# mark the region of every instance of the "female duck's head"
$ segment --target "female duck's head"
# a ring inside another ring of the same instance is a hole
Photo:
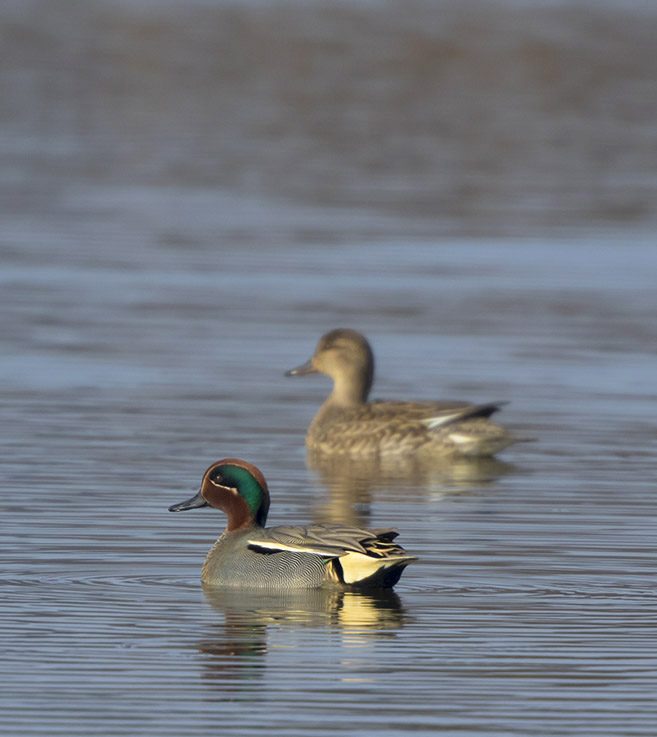
[[[296,376],[319,372],[329,375],[334,381],[334,399],[341,404],[358,404],[366,401],[374,379],[374,358],[370,345],[363,335],[351,329],[335,329],[322,336],[312,357],[306,363],[287,372],[287,376]]]
[[[239,459],[225,459],[214,463],[207,469],[203,477],[200,490],[194,497],[170,507],[169,511],[180,511],[207,506],[211,506],[221,510],[227,515],[228,521],[226,530],[231,531],[254,526],[265,526],[270,502],[268,489],[264,476],[255,466]]]

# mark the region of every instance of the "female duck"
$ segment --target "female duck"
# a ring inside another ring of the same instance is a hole
[[[410,402],[388,401],[367,402],[374,376],[374,357],[369,344],[363,335],[351,329],[335,329],[322,336],[311,360],[287,372],[286,376],[298,376],[316,372],[325,373],[334,380],[333,390],[314,418],[307,433],[306,444],[311,452],[349,454],[353,456],[370,456],[380,454],[411,453],[425,457],[459,455],[474,457],[490,456],[518,440],[489,419],[502,403],[474,405],[459,401],[426,401]]]
[[[270,499],[266,482],[262,474],[255,466],[239,459],[225,459],[212,464],[204,474],[199,494],[187,501],[171,506],[168,511],[181,511],[198,507],[211,506],[223,511],[228,517],[226,529],[207,555],[202,571],[202,583],[226,587],[284,589],[306,588],[310,589],[328,586],[363,588],[388,588],[397,583],[404,568],[416,558],[407,554],[404,549],[393,541],[397,534],[393,529],[367,530],[349,526],[313,524],[303,527],[282,526],[265,528]]]

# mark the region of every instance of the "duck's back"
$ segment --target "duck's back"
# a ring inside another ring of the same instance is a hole
[[[393,586],[399,579],[404,568],[415,559],[393,540],[398,536],[394,529],[367,530],[343,525],[312,524],[304,527],[282,526],[268,528],[256,527],[245,530],[224,533],[207,556],[203,569],[202,581],[207,584],[225,587],[260,588],[278,590],[321,587],[325,585],[385,588]]]
[[[514,441],[505,430],[488,419],[499,408],[499,404],[474,405],[458,401],[401,402],[391,401],[374,401],[346,409],[327,400],[310,425],[306,440],[309,450],[324,453],[345,453],[352,455],[388,454],[412,452],[441,453],[468,453],[490,455]]]

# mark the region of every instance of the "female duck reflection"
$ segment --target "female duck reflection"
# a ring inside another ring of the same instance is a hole
[[[323,490],[313,511],[313,519],[324,522],[339,522],[362,526],[368,523],[371,503],[378,497],[385,496],[388,501],[394,500],[402,509],[408,507],[410,501],[421,502],[429,496],[434,499],[488,487],[497,479],[514,471],[515,466],[494,458],[422,459],[412,457],[395,457],[353,458],[346,456],[334,456],[308,451],[306,461],[307,465],[317,476],[317,484]]]

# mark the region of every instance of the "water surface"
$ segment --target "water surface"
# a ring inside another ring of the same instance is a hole
[[[521,119],[519,149],[556,157],[545,177],[516,148],[484,147],[486,162],[473,155],[464,123],[472,112],[487,132],[491,118],[454,106],[447,171],[435,164],[446,151],[419,137],[442,108],[431,103],[424,119],[417,92],[394,77],[395,58],[417,83],[432,84],[421,72],[435,50],[432,32],[422,47],[407,43],[424,16],[360,6],[356,15],[388,34],[359,48],[351,11],[308,4],[300,14],[206,3],[184,20],[149,3],[110,12],[107,2],[78,5],[80,25],[55,21],[43,2],[7,3],[4,31],[14,50],[2,115],[1,258],[0,460],[2,464],[0,725],[6,735],[242,735],[429,734],[492,736],[654,735],[657,714],[655,450],[657,310],[657,251],[652,233],[651,97],[629,94],[628,133],[606,179],[588,145],[619,137],[623,115],[611,104],[590,137],[591,107],[561,104]],[[265,595],[203,591],[199,579],[203,557],[223,527],[223,515],[206,509],[171,515],[167,507],[195,493],[206,466],[227,455],[256,462],[271,483],[271,524],[333,519],[400,529],[402,543],[418,557],[391,594],[321,592]],[[509,401],[499,421],[537,442],[511,447],[495,462],[397,469],[381,478],[363,464],[307,464],[303,432],[330,387],[324,376],[285,379],[283,372],[307,359],[324,330],[353,326],[369,336],[378,361],[374,397]],[[587,69],[605,70],[607,54],[592,42],[587,17],[542,4],[537,17],[524,4],[514,30],[494,47],[513,64],[521,38],[528,56],[583,45]],[[615,26],[620,47],[633,38],[636,56],[591,79],[618,97],[628,82],[647,90],[639,63],[653,15],[634,10]],[[383,144],[393,144],[381,178],[368,125],[383,102],[376,81],[408,90],[418,131],[383,115]],[[446,51],[466,80],[470,104],[499,106],[471,91],[482,61],[466,39]],[[225,39],[252,39],[240,55],[207,51],[221,20],[232,23]],[[478,183],[476,199],[463,199],[449,182]],[[345,77],[340,66],[362,56],[372,65]],[[442,32],[450,39],[463,19],[453,7]],[[428,152],[426,178],[419,177],[414,150]],[[585,208],[575,195],[600,177]],[[516,78],[507,93],[524,90],[531,100],[534,87]],[[215,135],[221,101],[230,127]],[[573,136],[565,150],[557,142],[563,124]],[[324,59],[312,86],[307,63]],[[273,53],[271,65],[253,57],[258,48]],[[196,85],[184,83],[208,68],[215,71]],[[607,20],[594,27],[606,39],[614,25]],[[534,147],[540,119],[544,146]]]

